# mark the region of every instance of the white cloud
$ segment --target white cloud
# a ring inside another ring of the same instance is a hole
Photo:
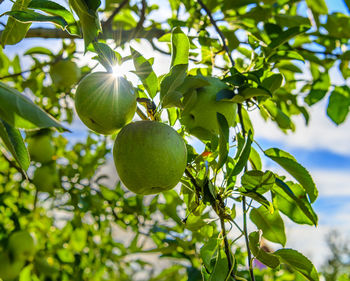
[[[348,118],[344,123],[337,127],[327,116],[326,113],[327,99],[310,108],[310,121],[308,126],[306,126],[303,117],[299,116],[292,119],[294,120],[296,125],[296,131],[287,135],[280,131],[274,123],[270,121],[266,122],[262,119],[258,110],[253,111],[250,114],[255,130],[255,136],[258,138],[262,138],[274,141],[278,141],[291,148],[303,148],[312,150],[321,149],[325,149],[336,153],[350,155],[350,119]]]
[[[312,170],[311,173],[321,196],[328,196],[326,197],[335,196],[350,196],[350,171],[344,170],[338,170],[334,171],[330,170]]]

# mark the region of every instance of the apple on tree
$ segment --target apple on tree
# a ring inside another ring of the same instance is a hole
[[[57,87],[66,89],[70,88],[79,81],[81,74],[80,68],[72,61],[70,60],[60,60],[52,65],[50,69],[50,75],[53,82]]]
[[[35,244],[34,240],[30,234],[30,233],[24,230],[20,230],[22,231],[17,231],[11,234],[8,241],[8,246],[7,248],[12,257],[16,260],[20,260],[24,261],[32,259],[35,253]]]
[[[184,109],[182,113],[180,121],[185,127],[188,132],[193,135],[202,140],[210,140],[215,135],[219,135],[219,125],[217,121],[217,112],[225,116],[229,126],[233,126],[234,125],[237,109],[237,104],[235,103],[223,101],[217,101],[216,96],[219,91],[229,87],[219,79],[214,77],[206,77],[200,76],[209,82],[209,85],[189,91],[184,93]]]
[[[172,189],[180,180],[185,170],[187,161],[187,152],[184,140],[173,128],[163,123],[155,121],[138,121],[127,125],[119,132],[115,141],[113,152],[115,165],[119,176],[124,185],[130,190],[138,194],[153,194]]]
[[[55,153],[55,149],[52,143],[50,134],[41,132],[40,132],[28,138],[28,151],[30,155],[31,159],[31,160],[42,163],[47,163],[51,161]]]
[[[75,107],[78,115],[82,121],[87,127],[96,132],[105,135],[112,134],[120,130],[125,125],[131,121],[136,111],[136,94],[132,86],[127,80],[122,77],[116,77],[112,74],[107,72],[96,72],[88,75],[82,79],[77,88],[75,98]]]
[[[42,166],[36,169],[34,173],[32,181],[33,183],[36,187],[38,191],[47,192],[52,193],[54,189],[58,186],[58,175],[54,164],[50,164],[52,165],[48,165]]]
[[[25,264],[25,260],[11,258],[8,252],[6,251],[0,253],[0,278],[4,281],[10,281],[15,279],[20,273],[22,269]]]

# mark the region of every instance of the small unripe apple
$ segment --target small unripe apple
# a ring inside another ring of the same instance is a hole
[[[23,230],[15,232],[9,237],[8,246],[8,250],[9,252],[15,260],[21,260],[25,261],[32,258],[34,256],[35,252],[35,244],[33,239],[31,235],[27,231]]]
[[[51,136],[48,134],[42,134],[38,135],[35,135],[29,138],[28,141],[28,149],[29,155],[30,153],[31,160],[42,163],[47,163],[51,161],[52,161],[52,157],[54,156],[55,150],[51,140]]]
[[[219,79],[214,77],[201,77],[207,80],[211,84],[194,90],[196,92],[188,92],[184,94],[185,109],[181,116],[181,122],[189,133],[203,140],[210,140],[213,135],[219,135],[219,125],[217,119],[217,112],[225,116],[229,126],[234,125],[237,109],[237,104],[235,103],[224,101],[217,101],[216,99],[217,93],[221,90],[228,88],[226,84]],[[194,94],[194,102],[190,96]],[[186,102],[193,103],[186,106]]]
[[[72,61],[68,60],[60,60],[52,65],[50,69],[50,75],[53,82],[57,87],[62,88],[70,88],[79,81],[81,74],[80,68]]]
[[[133,117],[136,111],[136,94],[132,86],[127,80],[122,77],[115,77],[113,74],[105,72],[96,72],[88,75],[82,79],[77,88],[75,98],[75,107],[78,115],[85,125],[92,130],[98,133],[107,135],[115,133],[132,120]]]
[[[172,189],[180,180],[186,167],[187,157],[187,152],[184,140],[173,128],[165,124],[154,121],[139,121],[126,125],[119,133],[115,141],[113,152],[116,169],[121,180],[128,189],[138,194],[153,194]]]
[[[36,187],[38,191],[47,192],[51,193],[55,188],[58,184],[58,175],[54,165],[46,165],[40,167],[35,170],[34,175],[32,181],[33,183]]]
[[[25,264],[25,260],[11,259],[10,257],[8,253],[9,252],[4,252],[0,253],[0,278],[4,281],[10,281],[15,279],[20,273],[22,269]]]

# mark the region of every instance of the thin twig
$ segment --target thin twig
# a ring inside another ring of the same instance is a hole
[[[31,69],[26,70],[16,73],[11,74],[4,76],[0,77],[0,80],[10,78],[16,77],[21,75],[25,73],[31,72],[35,70],[43,68],[42,67],[42,65],[35,67]]]
[[[145,16],[146,8],[147,5],[146,0],[142,0],[142,6],[140,14],[139,22],[138,22],[134,32],[137,33],[139,29],[141,29],[143,26],[143,24],[146,18]]]
[[[197,0],[197,1],[203,9],[204,9],[210,20],[210,21],[221,38],[222,44],[227,54],[232,65],[233,67],[235,64],[235,63],[232,57],[229,49],[226,43],[226,39],[225,37],[217,25],[216,22],[211,13],[204,3],[200,0]]]
[[[221,216],[219,216],[220,218],[221,229],[224,241],[225,251],[225,252],[227,259],[228,263],[228,267],[233,278],[234,277],[235,277],[232,271],[232,266],[231,253],[230,248],[227,237],[226,233],[225,224],[224,218]]]
[[[148,118],[142,111],[138,106],[136,112],[142,120],[150,120]]]
[[[121,3],[120,3],[118,7],[117,7],[106,21],[102,23],[102,28],[106,28],[107,26],[111,25],[112,22],[114,18],[121,10],[129,1],[130,0],[125,0]]]
[[[252,261],[251,253],[249,245],[248,233],[247,228],[247,217],[246,202],[246,198],[244,195],[242,199],[243,217],[243,229],[245,240],[248,256],[248,264],[250,276],[252,281],[255,281],[255,279],[252,266],[251,265],[251,259]],[[241,126],[242,130],[242,134],[245,139],[246,134],[246,130],[244,125],[242,113],[242,104],[238,104],[238,113]],[[247,165],[245,168],[246,171],[247,167]]]

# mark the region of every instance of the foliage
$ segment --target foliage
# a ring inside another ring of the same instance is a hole
[[[265,120],[270,119],[285,133],[295,130],[292,116],[302,115],[308,124],[309,107],[328,97],[327,114],[335,124],[342,124],[348,115],[350,103],[350,89],[345,83],[336,85],[329,77],[330,68],[337,67],[344,81],[350,77],[349,17],[341,13],[329,14],[325,0],[287,1],[178,0],[160,1],[158,6],[147,1],[71,0],[69,4],[43,0],[16,0],[10,10],[4,11],[7,21],[0,38],[0,121],[1,152],[0,165],[0,256],[15,269],[10,273],[20,280],[303,280],[319,280],[319,275],[311,262],[299,252],[286,247],[285,218],[299,224],[317,225],[317,216],[312,207],[318,193],[310,174],[293,156],[279,148],[262,149],[254,138],[254,129],[248,112],[256,108]],[[137,118],[166,123],[174,127],[187,143],[187,166],[179,187],[156,195],[148,196],[134,195],[119,182],[112,184],[105,172],[115,136],[103,136],[90,131],[84,141],[74,141],[70,134],[74,117],[75,80],[92,72],[93,64],[85,65],[78,60],[77,42],[82,39],[84,43],[84,54],[93,54],[95,60],[109,72],[128,61],[132,61],[139,83],[133,87],[138,94]],[[34,258],[18,264],[8,255],[7,242],[12,233],[21,230],[29,231],[36,239],[36,253]],[[49,129],[54,152],[48,164],[31,161],[26,147],[33,131]],[[47,42],[26,50],[25,54],[33,64],[22,69],[23,58],[8,55],[5,47],[33,37],[63,39],[58,53],[54,53]],[[141,39],[150,44],[154,51],[172,56],[168,73],[158,77],[154,69],[154,58],[145,58],[142,51],[130,47],[131,41]],[[67,83],[59,83],[66,73],[51,70],[62,61],[71,63],[76,77]],[[54,180],[33,180],[33,174],[47,165],[53,171]],[[276,162],[287,173],[279,174],[263,168],[261,156]],[[196,130],[188,130],[185,118],[209,118],[200,114],[200,109],[212,112],[210,119],[199,120]],[[205,151],[198,153],[193,145],[193,135],[205,145]],[[209,88],[214,100],[204,102],[203,93]],[[30,24],[48,22],[55,26],[45,29]],[[277,243],[273,252],[264,245],[266,240]],[[210,134],[203,137],[207,124],[215,124]],[[247,233],[247,223],[253,223],[258,231]],[[238,231],[237,238],[225,228],[229,225]],[[170,5],[171,15],[163,20],[163,12]],[[236,208],[242,204],[242,212],[236,215]],[[152,254],[157,256],[157,262],[148,259]],[[196,108],[194,116],[192,109],[203,103],[202,109]],[[218,105],[225,105],[223,113]],[[168,262],[159,266],[162,259]]]

